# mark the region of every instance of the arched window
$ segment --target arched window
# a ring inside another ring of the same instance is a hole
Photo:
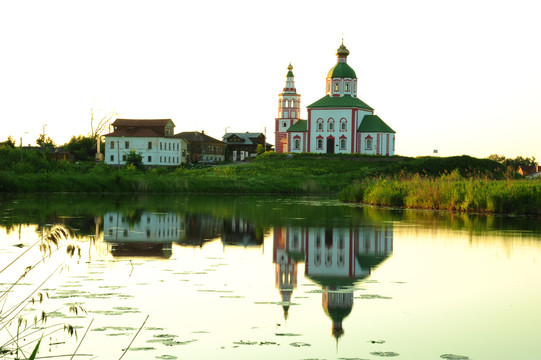
[[[316,145],[318,150],[322,150],[323,148],[323,139],[319,138],[320,139],[317,139]]]
[[[300,148],[300,140],[299,138],[295,138],[294,141],[294,148],[295,150],[299,150]]]
[[[365,149],[368,150],[372,150],[372,142],[373,142],[371,137],[370,136],[365,139]]]
[[[345,91],[348,92],[349,92],[349,82],[345,83]]]
[[[334,119],[329,119],[328,122],[328,131],[334,131]]]
[[[335,91],[339,91],[339,86],[338,82],[335,82]]]
[[[317,122],[317,131],[323,131],[323,119],[318,119]]]
[[[345,119],[341,119],[340,124],[340,130],[342,131],[346,131],[347,129],[347,120]]]
[[[347,139],[344,138],[340,139],[340,148],[341,150],[345,150],[346,148],[346,140]]]

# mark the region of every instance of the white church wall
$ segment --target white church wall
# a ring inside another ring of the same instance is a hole
[[[319,153],[327,153],[327,139],[332,136],[334,139],[334,153],[351,153],[352,129],[352,109],[312,109],[310,119],[310,152]],[[345,146],[341,146],[340,141],[341,137],[345,139]],[[322,146],[319,146],[318,139],[322,139]],[[345,128],[340,127],[343,122],[345,124]]]

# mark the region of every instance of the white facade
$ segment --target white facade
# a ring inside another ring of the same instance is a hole
[[[187,149],[186,143],[183,139],[167,137],[121,137],[107,136],[105,139],[105,163],[109,165],[125,165],[127,155],[133,150],[142,155],[143,165],[148,166],[178,166],[186,162]]]
[[[185,237],[185,221],[180,215],[172,213],[166,213],[160,214],[148,212],[142,212],[140,218],[128,220],[126,214],[113,212],[104,214],[104,241],[111,243],[124,242],[147,243],[157,242],[158,243],[178,241]]]

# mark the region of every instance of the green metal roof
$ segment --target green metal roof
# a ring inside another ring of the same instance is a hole
[[[286,131],[288,132],[300,132],[307,131],[307,120],[299,120]]]
[[[287,77],[294,77],[293,73],[291,70],[289,72],[288,70]]]
[[[357,78],[355,72],[347,63],[341,62],[335,65],[328,73],[327,78]]]
[[[392,129],[382,120],[376,115],[365,115],[362,119],[359,127],[357,131],[360,132],[372,132],[393,133],[397,133]]]
[[[326,95],[326,96],[306,107],[309,108],[359,108],[369,110],[374,110],[372,108],[361,100],[357,98],[350,95],[345,95],[341,97],[331,97],[330,95]]]

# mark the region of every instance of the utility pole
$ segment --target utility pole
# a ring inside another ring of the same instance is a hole
[[[48,124],[44,124],[43,127],[43,133],[42,144],[42,148],[45,149],[45,128],[47,125]]]

